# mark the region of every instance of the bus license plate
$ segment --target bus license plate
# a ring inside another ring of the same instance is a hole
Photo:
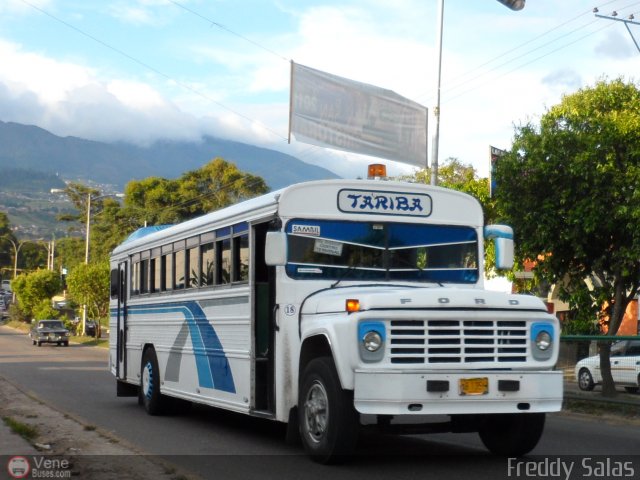
[[[487,377],[481,377],[479,378],[466,378],[460,379],[459,383],[459,387],[460,395],[484,395],[488,393],[489,389],[489,383]]]

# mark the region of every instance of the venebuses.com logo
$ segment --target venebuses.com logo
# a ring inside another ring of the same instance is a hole
[[[12,478],[18,479],[22,479],[27,477],[31,471],[31,467],[28,459],[22,456],[15,456],[10,458],[7,465],[7,469],[9,474]]]
[[[19,479],[31,478],[36,479],[46,478],[67,479],[71,478],[72,473],[70,461],[65,458],[38,456],[34,456],[29,459],[23,456],[12,456],[7,463],[7,468],[10,478]]]

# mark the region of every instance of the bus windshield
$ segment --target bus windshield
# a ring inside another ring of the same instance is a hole
[[[475,283],[478,279],[478,241],[476,231],[469,227],[383,222],[354,222],[322,220],[295,219],[288,222],[285,230],[288,235],[288,259],[286,270],[290,278],[316,280],[367,280],[388,281],[393,280],[427,282]]]

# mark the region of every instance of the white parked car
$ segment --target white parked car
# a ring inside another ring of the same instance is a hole
[[[633,393],[637,392],[640,388],[640,340],[623,340],[612,345],[610,359],[612,376],[616,385],[622,385],[628,392]],[[581,390],[589,391],[602,382],[602,378],[600,368],[600,358],[598,354],[581,360],[576,364],[575,371],[576,378],[578,385]]]

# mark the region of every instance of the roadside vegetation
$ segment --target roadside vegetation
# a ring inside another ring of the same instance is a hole
[[[131,181],[126,187],[123,203],[89,186],[73,182],[67,183],[64,193],[75,207],[75,212],[58,216],[58,220],[69,226],[69,237],[56,240],[54,262],[47,267],[47,246],[40,242],[32,242],[16,238],[6,213],[0,212],[0,265],[4,278],[11,278],[16,252],[20,274],[10,283],[18,301],[9,306],[10,325],[29,329],[33,320],[50,319],[62,319],[74,336],[71,341],[101,345],[107,342],[110,273],[109,264],[110,252],[139,227],[179,222],[267,192],[268,188],[262,178],[241,171],[231,163],[217,157],[200,169],[187,172],[177,179],[167,179],[155,177]],[[96,321],[95,338],[80,335],[83,304],[87,309],[87,318]],[[89,254],[89,261],[85,264],[85,233],[87,217],[91,220]],[[63,299],[56,303],[51,298]]]
[[[19,435],[31,443],[38,437],[38,431],[36,427],[22,423],[10,417],[2,417],[3,422],[15,433]]]

